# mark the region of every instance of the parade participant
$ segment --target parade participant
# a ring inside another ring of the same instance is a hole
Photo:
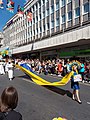
[[[7,68],[8,66],[8,75],[10,82],[13,78],[13,62],[12,64],[11,60],[9,60],[8,64]]]
[[[5,64],[5,73],[8,73],[8,61],[6,61]]]
[[[80,77],[77,71],[77,66],[75,64],[72,68],[73,75],[71,77],[71,87],[73,90],[72,98],[73,100],[77,100],[80,105],[82,103],[79,96],[79,91],[80,87],[79,86],[79,82],[78,82],[80,78],[81,79],[82,79],[81,76]],[[78,81],[75,81],[77,77],[78,80]],[[77,76],[77,74],[78,75],[78,79]],[[75,99],[75,97],[76,97],[76,98]]]
[[[18,112],[14,110],[17,106],[18,102],[18,94],[16,89],[12,86],[5,88],[1,95],[0,106],[0,120],[22,120],[22,115]]]
[[[5,74],[4,69],[4,63],[1,59],[0,62],[0,73],[1,75]]]

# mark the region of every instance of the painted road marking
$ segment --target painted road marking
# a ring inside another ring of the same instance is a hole
[[[23,80],[31,83],[35,84],[33,81],[23,78]]]
[[[90,105],[90,102],[88,102],[86,103]]]

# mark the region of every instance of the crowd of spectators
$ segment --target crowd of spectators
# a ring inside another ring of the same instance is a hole
[[[57,75],[58,77],[62,77],[64,76],[71,71],[71,64],[72,60],[68,59],[58,59],[48,60],[44,60],[40,61],[39,59],[24,59],[26,60],[19,59],[15,59],[15,63],[17,64],[18,62],[18,64],[25,63],[29,64],[29,65],[33,70],[34,71],[38,73],[39,74],[44,73],[46,75],[50,74],[51,75]],[[79,60],[80,64],[78,67],[78,71],[82,76],[83,83],[84,82],[90,82],[90,62],[88,61],[80,61]]]

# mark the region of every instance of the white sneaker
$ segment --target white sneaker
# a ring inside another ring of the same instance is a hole
[[[84,83],[84,79],[82,82]]]
[[[12,78],[8,79],[11,81],[12,81]]]
[[[58,75],[58,77],[61,77],[61,75]]]

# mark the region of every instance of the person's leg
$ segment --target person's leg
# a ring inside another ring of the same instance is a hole
[[[75,100],[75,96],[76,92],[77,91],[73,90],[72,97],[73,100]]]
[[[76,94],[77,100],[80,104],[81,102],[79,94],[79,90],[76,90]]]

